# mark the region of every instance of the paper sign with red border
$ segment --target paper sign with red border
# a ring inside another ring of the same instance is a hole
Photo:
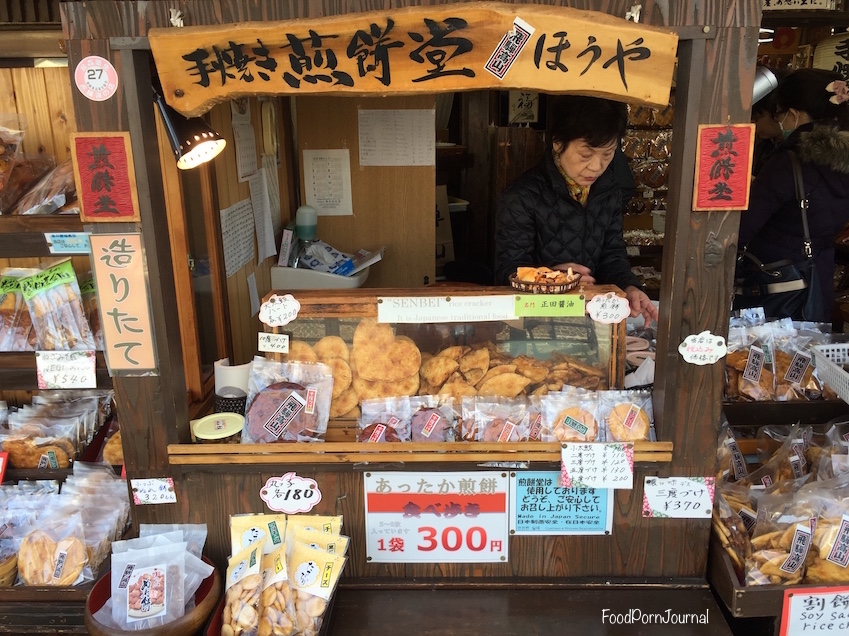
[[[86,222],[131,222],[139,220],[139,206],[129,132],[98,132],[94,133],[72,133],[71,138],[71,151],[82,220]]]
[[[808,633],[841,635],[849,633],[849,586],[808,587],[797,589],[785,589],[784,594],[779,636],[797,636]]]
[[[749,204],[751,174],[755,134],[754,124],[720,125],[700,125],[698,129],[693,207],[694,211],[718,211],[747,209]]]
[[[0,452],[0,485],[3,482],[8,461],[8,452]]]

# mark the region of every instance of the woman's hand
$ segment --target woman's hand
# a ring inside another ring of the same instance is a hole
[[[631,308],[631,317],[643,316],[645,320],[645,328],[650,327],[652,322],[657,320],[658,316],[658,309],[644,292],[634,285],[626,287],[625,292]]]
[[[595,284],[595,279],[591,274],[590,268],[580,264],[572,262],[568,262],[555,265],[550,269],[567,272],[566,271],[571,267],[574,273],[581,274],[581,283],[589,285]]]

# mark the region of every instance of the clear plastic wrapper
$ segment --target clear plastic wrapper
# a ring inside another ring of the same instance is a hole
[[[284,541],[287,524],[286,514],[246,514],[234,515],[230,517],[231,555],[239,552],[256,542],[261,540],[263,547],[263,553],[267,554],[281,546]]]
[[[765,325],[750,327],[730,327],[728,339],[728,352],[726,356],[726,371],[727,375],[726,398],[733,401],[769,401],[775,398],[775,381],[772,351],[773,344],[772,329]]]
[[[18,553],[18,576],[24,585],[70,586],[77,585],[94,578],[88,559],[82,517],[80,513],[66,514],[64,510],[62,514],[45,512],[39,515],[38,524],[39,529],[33,530],[22,539]]]
[[[607,440],[624,442],[650,439],[653,422],[653,408],[651,396],[651,392],[647,390],[627,390],[625,391],[602,391],[598,392],[599,403],[598,408],[598,415],[607,433]]]
[[[302,526],[296,526],[291,536],[293,544],[299,543],[307,545],[314,548],[320,549],[332,554],[346,555],[350,541],[350,537],[339,534],[335,534],[314,528]]]
[[[20,146],[25,136],[26,124],[24,116],[16,113],[1,113],[0,118],[0,196],[5,191],[20,153]]]
[[[545,435],[549,435],[559,441],[605,441],[605,434],[598,420],[597,412],[598,400],[595,392],[585,392],[570,391],[556,394],[551,393],[542,397],[542,403],[544,416],[543,420]]]
[[[809,349],[810,338],[802,335],[789,320],[775,323],[773,327],[774,349],[773,353],[775,370],[775,400],[780,401],[805,401],[809,399],[805,387],[809,387],[814,380],[814,367],[812,361],[812,354]]]
[[[5,186],[0,185],[0,214],[7,214],[11,213],[15,205],[34,185],[40,179],[50,170],[56,166],[53,158],[47,155],[27,155],[20,156],[14,165]],[[2,164],[0,165],[0,174],[3,170]]]
[[[182,533],[182,540],[186,542],[188,552],[198,558],[202,557],[202,552],[207,538],[208,532],[207,525],[205,524],[139,524],[139,536],[142,537],[154,536],[158,534],[167,533],[178,531]]]
[[[286,535],[285,542],[289,551],[294,546],[296,542],[294,538],[296,532],[300,529],[323,532],[333,536],[340,535],[343,521],[343,517],[340,515],[331,516],[323,515],[289,515],[287,519]]]
[[[242,439],[243,443],[292,442],[300,441],[323,442],[329,418],[333,384],[333,379],[330,367],[322,363],[308,363],[296,362],[282,363],[269,361],[263,358],[257,358],[253,361],[249,382],[249,390]]]
[[[94,350],[95,344],[83,307],[77,278],[70,260],[63,260],[31,276],[21,279],[21,289],[29,310],[38,340],[38,349],[43,350]]]
[[[259,626],[259,607],[262,589],[262,544],[255,543],[229,558],[225,586],[225,603],[222,616],[222,636],[257,636]]]
[[[140,550],[132,550],[112,555],[111,581],[112,617],[121,629],[134,631],[154,628],[175,620],[185,614],[186,599],[184,594],[186,543],[177,543]]]
[[[293,591],[296,625],[300,632],[305,636],[317,636],[331,597],[335,589],[347,558],[300,544],[291,547],[288,562],[289,576]]]
[[[746,561],[751,557],[751,547],[748,531],[741,518],[729,504],[722,492],[717,492],[713,513],[713,524],[714,532],[718,537],[722,546],[730,557],[739,580],[743,581]]]
[[[792,427],[791,432],[777,448],[771,446],[774,450],[767,460],[757,469],[749,473],[746,478],[740,481],[747,485],[755,485],[768,488],[781,481],[797,479],[807,474],[807,462],[804,458],[804,452],[798,427]]]
[[[720,428],[717,449],[717,483],[726,482],[736,482],[748,475],[748,467],[744,456],[740,450],[732,427],[726,421]]]
[[[470,420],[464,419],[463,439],[468,441],[489,442],[512,442],[527,441],[530,427],[527,401],[523,398],[507,398],[487,396],[476,396],[474,400],[474,417]]]
[[[76,456],[77,428],[69,426],[58,426],[50,427],[28,424],[21,428],[5,433],[0,433],[0,447],[4,451],[9,453],[9,466],[16,468],[68,468]]]
[[[18,202],[12,210],[12,214],[26,215],[47,214],[53,214],[73,199],[76,191],[72,160],[69,158],[58,165],[43,176]]]
[[[95,282],[93,276],[87,275],[79,281],[81,297],[86,318],[89,324],[95,343],[97,350],[103,350],[104,346],[102,326],[97,298]]]
[[[298,632],[295,626],[295,609],[293,597],[288,578],[288,571],[286,565],[286,546],[282,545],[272,552],[262,556],[263,581],[260,602],[258,636],[292,636]]]
[[[358,421],[358,430],[357,441],[369,443],[411,441],[410,423],[412,414],[409,396],[396,398],[379,398],[362,400],[361,407],[362,413]]]
[[[5,268],[0,276],[0,351],[33,351],[37,343],[37,339],[27,305],[22,293],[20,284],[21,280],[38,272],[40,270],[29,268]]]

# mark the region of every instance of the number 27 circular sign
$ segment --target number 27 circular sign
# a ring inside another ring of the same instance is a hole
[[[118,78],[116,68],[106,59],[99,56],[87,56],[77,64],[74,74],[75,83],[80,92],[89,99],[95,101],[105,101],[116,93],[118,85]]]

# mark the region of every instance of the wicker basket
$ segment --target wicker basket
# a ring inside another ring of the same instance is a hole
[[[561,294],[566,293],[576,288],[580,284],[581,274],[574,274],[578,277],[568,283],[531,283],[518,280],[514,272],[509,279],[512,287],[520,292],[539,294]]]

